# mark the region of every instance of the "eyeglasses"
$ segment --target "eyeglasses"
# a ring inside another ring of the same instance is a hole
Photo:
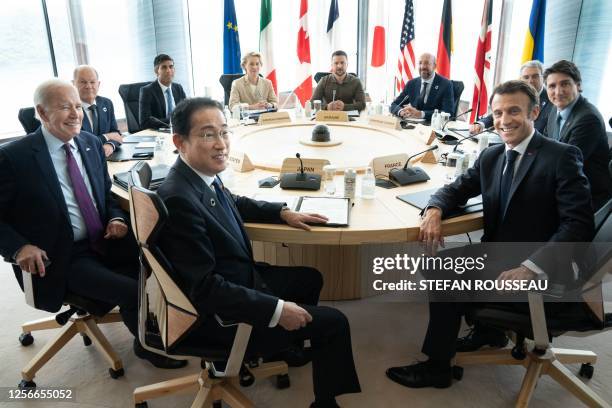
[[[226,129],[217,132],[210,130],[208,130],[198,135],[204,140],[205,143],[213,143],[219,140],[226,142],[231,138],[232,132]]]

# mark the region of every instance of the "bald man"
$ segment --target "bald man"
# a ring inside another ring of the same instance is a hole
[[[400,94],[393,102],[390,109],[391,113],[404,118],[424,119],[429,122],[435,109],[441,112],[446,112],[454,116],[454,98],[453,87],[451,81],[439,74],[435,74],[436,60],[435,56],[429,53],[424,53],[419,57],[418,66],[420,77],[410,80]]]
[[[98,96],[98,92],[100,83],[97,71],[92,66],[82,65],[75,68],[73,75],[73,84],[77,88],[81,102],[83,113],[82,130],[95,134],[99,138],[103,145],[105,156],[109,157],[122,142],[122,137],[118,129],[115,117],[113,104],[111,100],[104,97]]]

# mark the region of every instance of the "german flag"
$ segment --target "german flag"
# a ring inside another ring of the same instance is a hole
[[[437,54],[437,66],[436,71],[443,76],[450,79],[451,61],[451,55],[453,50],[452,27],[452,9],[451,0],[444,0],[441,21]]]

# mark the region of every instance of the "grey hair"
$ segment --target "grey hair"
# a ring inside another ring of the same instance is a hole
[[[520,67],[519,73],[520,73],[526,68],[537,68],[542,76],[544,70],[543,65],[540,61],[536,60],[531,60],[526,62]]]
[[[38,110],[36,109],[39,105],[44,108],[48,107],[49,101],[49,96],[55,89],[63,87],[69,87],[75,89],[71,83],[57,78],[53,78],[48,80],[47,80],[38,85],[34,92],[33,100],[35,108],[36,116],[39,120]]]
[[[76,67],[75,68],[73,72],[73,80],[76,80],[78,74],[81,70],[85,69],[89,69],[93,70],[96,76],[96,79],[99,79],[99,76],[97,71],[93,66],[89,65],[80,65]]]

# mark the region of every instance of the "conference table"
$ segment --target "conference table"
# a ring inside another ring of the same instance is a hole
[[[338,170],[335,178],[336,196],[343,196],[343,169],[350,167],[358,172],[356,193],[348,227],[333,227],[313,226],[311,232],[279,224],[246,223],[245,227],[251,240],[255,259],[277,265],[300,265],[316,267],[324,276],[324,287],[321,294],[321,300],[340,300],[361,298],[375,294],[362,286],[363,275],[369,273],[367,259],[394,248],[401,250],[401,243],[417,241],[420,221],[420,210],[397,199],[397,195],[440,187],[447,181],[446,176],[450,169],[438,164],[418,162],[414,164],[427,172],[431,179],[425,182],[389,189],[376,187],[375,199],[360,198],[360,180],[365,169],[374,157],[403,153],[410,155],[426,149],[432,128],[419,124],[412,130],[398,130],[385,126],[370,124],[366,115],[353,122],[326,122],[334,141],[340,142],[330,146],[311,146],[308,141],[312,128],[322,122],[291,118],[291,122],[277,123],[269,125],[246,125],[228,121],[232,131],[231,148],[233,153],[241,152],[247,155],[255,168],[250,171],[240,172],[234,169],[232,177],[223,183],[235,194],[257,198],[273,196],[282,199],[293,196],[325,196],[323,187],[318,191],[281,190],[278,185],[273,188],[258,188],[258,180],[271,176],[278,176],[283,159],[293,157],[297,151],[305,158],[328,159]],[[443,221],[443,235],[454,235],[482,229],[482,213],[474,213]],[[171,165],[176,159],[171,135],[146,129],[135,135],[154,135],[165,139],[163,152],[150,161],[151,165],[163,163]],[[111,174],[126,171],[134,165],[133,161],[107,163]],[[127,208],[128,193],[114,184],[112,190],[120,199],[123,206]],[[453,147],[440,144],[440,151],[448,151]]]

